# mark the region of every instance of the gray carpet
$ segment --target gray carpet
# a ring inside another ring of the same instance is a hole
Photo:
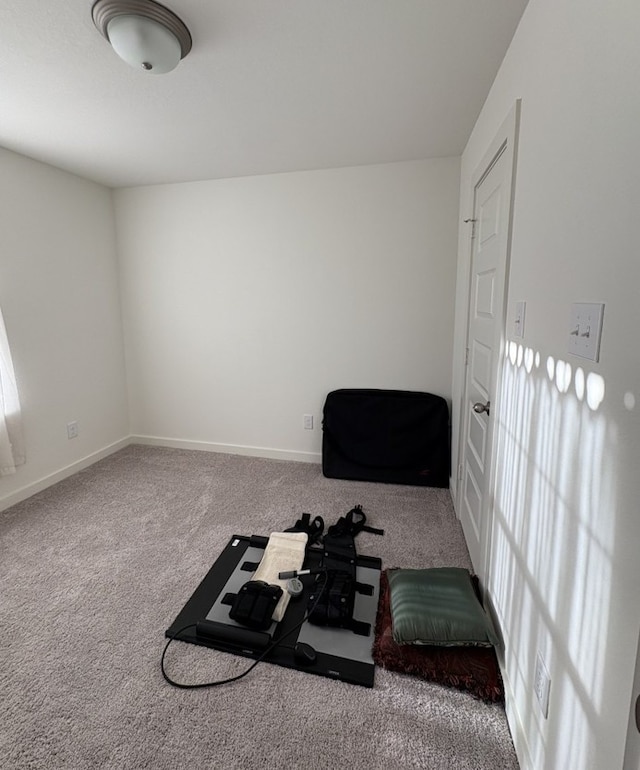
[[[0,514],[0,577],[1,667],[0,766],[8,768],[108,768],[335,769],[451,768],[457,770],[498,770],[518,767],[502,706],[486,704],[464,693],[377,668],[375,688],[367,689],[263,663],[239,683],[209,690],[181,691],[166,685],[158,668],[164,632],[233,534],[266,534],[291,526],[304,510],[330,524],[356,504],[361,504],[371,525],[385,528],[384,538],[362,532],[357,541],[359,553],[382,557],[383,567],[471,566],[447,490],[337,481],[324,478],[316,465],[199,452],[132,446]],[[246,659],[178,642],[166,657],[172,676],[187,681],[218,679],[241,672],[250,662]]]

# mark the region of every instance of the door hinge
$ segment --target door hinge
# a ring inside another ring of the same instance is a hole
[[[465,348],[465,366],[468,366],[469,362],[469,347]]]

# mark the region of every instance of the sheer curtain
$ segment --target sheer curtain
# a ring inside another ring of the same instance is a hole
[[[25,455],[20,406],[14,370],[3,317],[0,310],[0,477],[15,473],[16,466],[25,463]]]

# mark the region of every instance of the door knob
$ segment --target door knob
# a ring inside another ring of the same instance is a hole
[[[480,402],[476,402],[473,406],[473,411],[479,414],[486,412],[488,416],[490,413],[490,401],[487,401],[486,405]]]

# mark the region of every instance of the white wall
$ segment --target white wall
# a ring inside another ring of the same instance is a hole
[[[321,447],[321,410],[327,392],[336,388],[365,387],[425,390],[450,398],[456,241],[459,186],[459,159],[434,160],[118,190],[114,193],[133,434],[179,445],[208,447],[316,461]],[[316,430],[303,431],[302,415],[314,414]]]
[[[23,412],[27,463],[11,476],[0,478],[0,507],[5,507],[88,463],[128,435],[128,424],[122,331],[119,307],[113,214],[109,189],[5,150],[0,150],[0,300],[13,356]],[[79,422],[79,437],[68,441],[65,424],[73,419]]]
[[[508,339],[500,412],[495,415],[498,449],[491,566],[486,583],[505,637],[505,671],[511,694],[508,711],[523,768],[621,768],[624,754],[640,620],[638,477],[640,450],[640,349],[636,335],[640,327],[638,235],[637,220],[640,209],[640,102],[636,77],[640,69],[640,5],[630,0],[531,0],[464,153],[461,176],[462,216],[470,216],[469,181],[485,150],[519,96],[522,100],[509,297],[509,321],[516,301],[527,301],[525,340]],[[606,303],[600,363],[589,362],[566,354],[570,303],[586,301]],[[454,359],[454,438],[459,427],[469,248],[461,231]],[[536,651],[541,650],[552,678],[549,719],[543,719],[532,691]],[[604,385],[604,399],[597,404],[598,386]]]

